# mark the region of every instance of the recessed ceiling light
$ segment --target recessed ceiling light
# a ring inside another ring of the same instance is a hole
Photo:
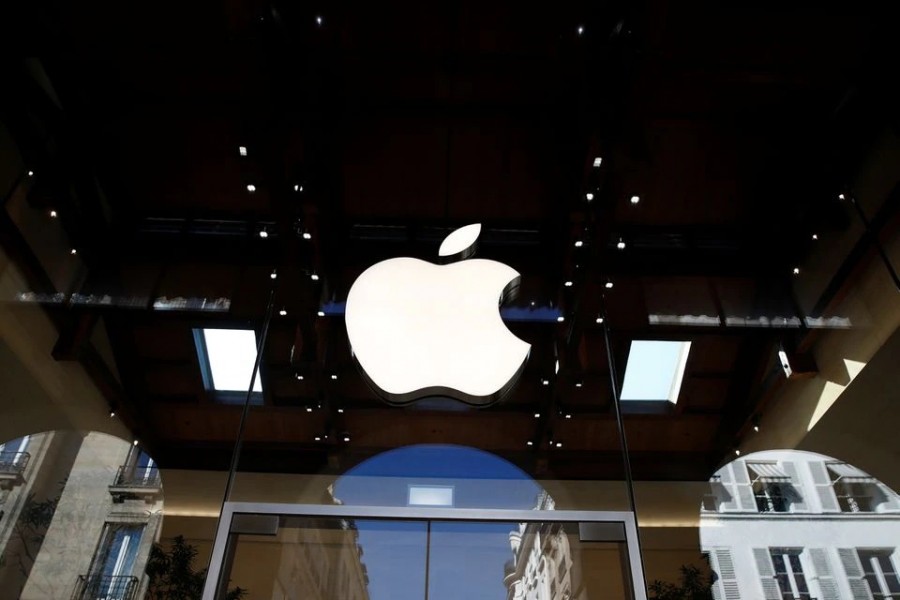
[[[311,413],[313,411],[312,407],[306,407],[306,412]]]
[[[293,188],[295,192],[302,192],[303,190],[303,186],[299,184],[295,184],[293,187]]]
[[[262,228],[259,232],[258,234],[260,238],[265,239],[268,237],[268,233],[266,229],[264,228]]]
[[[301,374],[297,374],[295,375],[296,379],[301,381],[304,380],[304,376]]]
[[[133,441],[133,446],[137,446],[139,442],[137,441],[139,440],[135,439]]]
[[[753,428],[754,432],[759,432],[760,430],[760,429],[759,425],[753,425]]]
[[[550,383],[548,379],[544,378],[541,379],[541,384],[544,386],[548,386],[549,384]]]
[[[305,240],[310,240],[312,237],[311,233],[307,231],[304,231],[302,234],[302,238]]]
[[[70,250],[70,254],[72,255],[76,255],[77,253],[77,249],[74,249],[74,248]]]
[[[317,436],[313,439],[318,442],[321,441],[321,437],[319,436]]]
[[[277,279],[277,270],[273,270],[270,275],[270,279]]]
[[[342,408],[338,408],[337,411],[339,414],[343,414],[344,413],[344,409]]]
[[[248,192],[252,193],[256,191],[256,186],[253,184],[247,184],[246,188]]]
[[[845,200],[845,195],[842,193],[838,195],[839,200]]]
[[[584,34],[584,27],[579,25],[577,28],[577,32],[579,36]]]
[[[581,381],[579,381],[575,383],[575,387],[578,388],[582,388],[583,384]]]
[[[49,216],[52,218],[57,218],[58,214],[56,210],[52,210],[52,208],[49,212]]]
[[[561,323],[565,321],[565,317],[562,315],[561,315],[557,317],[557,322]]]
[[[240,156],[247,156],[247,148],[244,146],[239,146],[239,152]]]
[[[561,448],[563,446],[562,442],[558,442],[555,444],[556,448]]]
[[[736,448],[735,447],[734,453],[736,456],[740,456],[741,452],[740,449]]]
[[[602,162],[602,157],[595,157],[593,161],[593,167],[597,168],[601,166]]]
[[[285,316],[287,315],[287,311],[285,309],[281,309],[279,312],[280,317],[281,316]]]
[[[27,173],[28,177],[32,177],[34,176],[34,172],[31,170],[30,169]]]
[[[526,443],[528,447],[533,446],[533,441],[529,440]]]
[[[819,239],[817,234],[813,233],[812,236],[811,236],[814,241]]]
[[[110,418],[112,418],[116,416],[116,413],[113,409],[109,414]]]
[[[323,20],[322,16],[316,16],[316,23],[319,27],[320,26],[323,24]]]
[[[573,285],[573,281],[569,280],[568,280],[564,282],[564,286],[567,287],[572,287]]]
[[[540,413],[534,413],[534,418],[540,418]]]
[[[589,192],[585,194],[585,197],[587,201],[592,201],[594,197],[594,194],[590,192]]]
[[[595,319],[595,323],[600,324],[602,324],[604,321],[603,317],[599,317],[599,316]]]
[[[338,375],[336,374],[331,374],[330,378],[332,379],[330,380],[336,380],[338,379]]]
[[[574,246],[578,248],[583,247],[583,241],[581,240],[576,240],[574,244]]]
[[[323,317],[325,316],[325,312],[320,310],[320,311],[317,312],[317,316],[322,317]]]
[[[626,248],[626,244],[622,238],[621,237],[617,243],[617,248],[621,250],[622,250]]]
[[[632,195],[630,199],[631,204],[635,205],[639,203],[640,201],[640,197],[636,195]]]
[[[565,419],[571,419],[572,417],[572,415],[567,413],[566,415],[565,413]]]
[[[795,267],[794,269],[793,267],[793,273],[794,275],[798,275],[800,274],[800,270],[799,267]]]
[[[343,440],[345,443],[350,442],[350,437],[348,436],[344,436]]]
[[[607,281],[605,284],[605,288],[607,289],[611,289],[615,286],[614,285],[612,281]]]
[[[315,273],[313,273],[310,275],[310,279],[313,281],[317,281],[319,280],[319,276]]]

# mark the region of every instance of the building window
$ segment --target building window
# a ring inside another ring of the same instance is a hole
[[[884,497],[878,487],[876,479],[853,466],[845,463],[827,463],[826,465],[841,512],[875,512],[878,505],[884,501]]]
[[[757,510],[762,513],[782,513],[791,512],[792,503],[797,499],[798,494],[791,482],[791,477],[774,462],[747,462],[746,464],[750,477]]]
[[[783,600],[807,600],[811,598],[800,560],[801,548],[770,548],[770,554],[780,595]]]
[[[874,600],[900,600],[900,579],[898,579],[897,569],[891,558],[892,551],[883,549],[858,549],[857,553],[863,569],[864,578],[868,585]]]
[[[126,523],[107,523],[105,527],[89,573],[78,596],[79,600],[92,600],[101,598],[105,600],[132,600],[137,592],[138,580],[133,571],[144,528],[144,524]]]

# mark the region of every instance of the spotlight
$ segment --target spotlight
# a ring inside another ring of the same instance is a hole
[[[556,442],[555,447],[557,448],[561,448],[563,446],[562,442]]]
[[[323,23],[323,19],[322,16],[316,16],[316,24],[321,27]]]
[[[608,289],[612,289],[614,286],[613,282],[611,280],[607,280],[607,281],[605,284],[605,288]]]
[[[256,186],[253,184],[249,184],[246,186],[246,190],[250,193],[254,193],[256,190]]]
[[[344,435],[343,440],[345,443],[350,442],[350,436],[348,435]]]
[[[72,255],[76,255],[77,254],[77,250],[73,248],[73,249],[70,250],[70,254]]]
[[[636,195],[633,195],[630,199],[631,204],[635,205],[639,203],[640,201],[640,197]]]
[[[28,177],[32,177],[34,176],[34,172],[31,170],[30,169],[27,173]]]
[[[325,312],[320,310],[321,311],[317,311],[317,316],[319,317],[323,317],[325,316]]]
[[[533,441],[529,440],[525,443],[530,447],[533,446]]]
[[[56,210],[52,210],[52,208],[49,212],[49,216],[52,218],[57,218],[58,214]]]
[[[580,381],[579,381],[575,383],[575,387],[577,388],[581,388],[583,387],[583,383]]]
[[[295,184],[293,187],[294,191],[297,192],[302,192],[304,187],[298,184]]]
[[[304,380],[304,376],[301,374],[297,374],[296,373],[295,378],[300,381]]]
[[[595,320],[595,323],[600,324],[602,324],[604,321],[603,317],[598,316]]]
[[[619,240],[616,245],[619,250],[623,250],[626,248],[626,244],[622,238],[619,238]]]
[[[843,201],[844,199],[845,201],[845,195],[842,193],[838,195],[838,199]]]
[[[794,275],[798,275],[800,274],[800,270],[799,267],[795,267],[794,269],[793,267],[793,273]]]
[[[592,201],[594,197],[594,194],[590,192],[589,192],[585,194],[585,197],[588,202]]]
[[[318,274],[314,273],[313,272],[310,276],[310,279],[313,281],[318,281],[319,279],[319,278]]]
[[[584,27],[579,25],[577,28],[577,33],[579,36],[583,35],[584,31]]]
[[[330,378],[332,379],[330,380],[336,380],[338,379],[338,375],[336,374],[331,374]]]
[[[133,446],[137,446],[139,442],[137,441],[139,440],[135,439],[133,441]]]
[[[534,418],[540,418],[541,414],[539,413],[534,413]]]
[[[305,240],[309,240],[312,238],[311,233],[307,232],[309,231],[304,231],[302,234],[302,238]]]
[[[759,425],[754,425],[753,428],[754,432],[759,432],[760,428],[759,429]]]
[[[572,287],[573,285],[573,281],[569,280],[568,280],[564,282],[564,286],[567,287]]]
[[[816,241],[817,240],[819,239],[817,234],[813,233],[812,236],[812,240]]]
[[[270,279],[274,280],[277,279],[277,270],[273,270],[270,275]]]
[[[111,410],[109,414],[110,418],[112,418],[116,416],[116,412],[113,410]]]
[[[268,233],[265,227],[263,227],[259,232],[258,234],[260,238],[265,239],[267,238],[269,234]]]
[[[576,240],[574,244],[575,248],[579,248],[583,247],[583,241],[581,240]]]
[[[338,408],[337,411],[339,414],[343,414],[344,413],[344,409],[342,408]]]
[[[239,152],[240,156],[245,157],[247,156],[247,148],[244,146],[239,146]]]
[[[566,415],[565,413],[565,419],[571,419],[572,417],[572,415],[567,413]]]
[[[315,436],[314,440],[317,442],[321,441],[321,437],[319,436]]]
[[[285,309],[281,309],[279,312],[280,317],[281,316],[285,316],[287,315],[287,311]]]
[[[310,413],[314,410],[310,407],[306,407],[306,412],[308,413]]]
[[[543,378],[541,380],[541,384],[544,386],[548,386],[550,382],[549,383],[549,379]]]
[[[593,161],[593,167],[598,168],[601,166],[602,162],[602,157],[595,157]]]
[[[739,448],[735,448],[734,450],[734,454],[737,456],[740,456],[741,454],[741,452]]]
[[[561,315],[557,317],[557,322],[560,323],[564,322],[565,321],[565,317],[562,315]]]

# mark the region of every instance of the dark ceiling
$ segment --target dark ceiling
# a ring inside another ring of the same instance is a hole
[[[606,318],[617,382],[621,380],[631,339],[682,339],[694,342],[680,399],[672,410],[625,416],[637,478],[707,478],[748,426],[775,384],[777,346],[802,347],[809,331],[757,325],[806,315],[791,293],[791,269],[808,252],[809,232],[841,231],[850,221],[835,196],[896,103],[895,82],[886,79],[897,53],[885,16],[850,7],[775,3],[583,2],[548,4],[493,2],[302,3],[231,0],[141,5],[117,2],[31,3],[5,22],[20,46],[8,54],[1,118],[37,177],[27,185],[32,208],[60,210],[60,222],[86,270],[76,289],[55,290],[123,299],[120,307],[83,306],[56,312],[63,332],[57,354],[86,362],[122,415],[165,467],[226,467],[241,410],[219,403],[203,386],[192,329],[212,325],[261,327],[271,287],[276,310],[263,359],[264,405],[250,411],[244,469],[317,471],[343,468],[375,452],[412,443],[460,443],[495,451],[541,476],[619,478],[621,467],[602,316]],[[432,260],[445,233],[471,221],[485,224],[478,254],[509,263],[523,275],[515,307],[560,310],[566,319],[511,321],[510,328],[534,347],[522,380],[505,401],[487,410],[389,409],[369,391],[353,365],[339,308],[355,276],[378,259],[406,255]],[[117,382],[83,346],[102,315],[121,378]],[[159,298],[230,299],[227,312],[150,309]],[[711,326],[691,326],[685,315],[719,319]],[[33,284],[47,286],[34,264]]]

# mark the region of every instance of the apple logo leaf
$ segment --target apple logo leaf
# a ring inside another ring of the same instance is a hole
[[[459,228],[452,232],[443,240],[438,253],[440,258],[445,262],[452,260],[463,260],[473,255],[475,251],[475,245],[481,231],[481,224],[476,223]]]

